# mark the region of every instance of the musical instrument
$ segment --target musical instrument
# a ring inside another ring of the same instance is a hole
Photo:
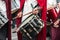
[[[44,23],[40,18],[38,15],[34,15],[32,14],[26,18],[17,29],[16,31],[19,31],[20,30],[22,34],[25,34],[23,35],[27,36],[27,38],[31,39],[35,37],[42,29],[44,27]]]
[[[8,21],[8,19],[4,16],[6,15],[3,15],[0,11],[0,28],[2,28]]]

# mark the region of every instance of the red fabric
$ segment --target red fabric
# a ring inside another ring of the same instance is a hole
[[[59,28],[56,29],[56,36],[55,40],[60,40],[60,21],[59,24]],[[59,11],[59,15],[58,15],[60,19],[60,9]]]
[[[25,0],[20,0],[20,8],[18,12],[18,13],[22,10]],[[21,22],[21,18],[17,18],[16,21],[17,27],[18,29],[18,25],[19,26]],[[17,34],[18,36],[18,40],[22,40],[22,33],[21,35],[20,30]]]
[[[57,19],[58,15],[57,17],[58,14],[56,10],[54,9],[52,9],[48,11],[49,13],[50,18],[54,21],[53,22]]]
[[[46,6],[47,0],[37,0],[38,2],[38,3],[42,9],[42,19],[45,23],[46,21],[46,8],[47,4]],[[46,22],[45,25],[41,32],[38,34],[37,40],[46,40]]]
[[[57,14],[58,14],[55,9],[50,9],[52,10],[48,10],[48,13],[47,15],[49,22],[51,18],[53,22],[55,22],[57,18]],[[56,40],[55,39],[56,35],[55,37],[56,33],[56,28],[52,27],[51,28],[51,39],[54,40],[52,39]]]
[[[8,40],[11,40],[11,19],[12,21],[11,12],[11,0],[5,0],[6,4],[6,6],[7,18],[9,19],[8,24]]]
[[[37,1],[39,5],[42,9],[42,19],[45,23],[46,21],[46,0],[37,0]],[[39,34],[37,38],[37,40],[46,40],[46,22],[45,25],[43,29]],[[22,36],[20,32],[18,32],[18,40],[22,40]],[[21,18],[16,20],[17,25],[18,25],[21,23]],[[21,7],[20,11],[21,11],[23,3],[24,5],[24,0],[20,0],[23,2],[20,2],[20,7],[21,5],[20,9]],[[17,26],[17,27],[18,27],[19,26]]]
[[[51,33],[52,40],[60,40],[60,24],[59,22],[59,27],[57,28],[51,28],[51,32],[52,34]],[[60,16],[60,12],[59,11],[58,18]]]
[[[55,28],[53,25],[51,28],[51,40],[60,40],[59,35],[60,37],[59,33],[60,35],[60,28]],[[58,14],[55,9],[52,9],[47,12],[49,12],[49,16],[48,14],[49,18],[51,18],[53,22],[55,22],[58,16]]]
[[[55,9],[52,9],[47,12],[50,14],[47,15],[48,19],[52,19],[53,22],[55,22],[57,18],[57,13]],[[51,40],[55,40],[56,36],[56,31],[57,33],[56,27],[55,29],[52,25],[51,30]]]

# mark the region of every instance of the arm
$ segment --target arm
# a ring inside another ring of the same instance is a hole
[[[59,27],[60,17],[60,11],[56,21],[54,23],[54,27]]]

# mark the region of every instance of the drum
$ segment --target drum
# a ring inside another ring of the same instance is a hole
[[[39,19],[41,18],[37,15],[30,14],[32,15],[28,16],[28,19],[27,17],[19,27],[21,28],[19,28],[22,34],[28,38],[31,39],[37,36],[38,33],[39,35],[39,33],[42,29],[44,26],[44,21],[43,23],[42,19]]]
[[[0,11],[0,28],[2,28],[8,21],[8,19],[4,16],[6,15],[3,15]]]

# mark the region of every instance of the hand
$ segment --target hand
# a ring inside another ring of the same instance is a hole
[[[55,22],[54,23],[54,27],[59,27],[58,23],[59,25],[59,19]]]
[[[58,25],[54,25],[55,28],[58,28],[60,26]]]
[[[13,33],[17,33],[18,32],[17,27],[13,32]]]
[[[34,14],[38,14],[39,11],[38,8],[34,8],[36,9],[33,9],[32,13]]]
[[[22,12],[20,12],[17,14],[17,18],[23,17],[22,16]]]

